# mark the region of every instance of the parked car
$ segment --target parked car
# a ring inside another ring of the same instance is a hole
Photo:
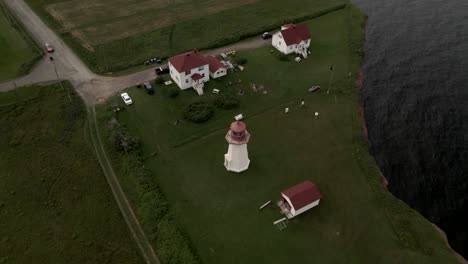
[[[47,52],[49,53],[53,53],[55,51],[53,46],[51,44],[47,43],[45,43],[45,47]]]
[[[154,94],[154,90],[149,82],[145,82],[143,85],[145,89],[149,95],[153,95]]]
[[[156,75],[161,76],[159,75],[164,75],[169,73],[169,69],[168,66],[162,66],[164,67],[159,67],[155,69]]]
[[[262,37],[264,40],[272,38],[272,37],[271,33],[267,32],[264,32],[262,36]]]
[[[126,105],[131,105],[133,102],[129,95],[127,94],[129,93],[122,93],[121,96],[122,99]]]

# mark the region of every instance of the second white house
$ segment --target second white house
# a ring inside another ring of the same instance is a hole
[[[305,58],[307,58],[308,52],[308,48],[310,47],[311,35],[308,28],[306,24],[297,24],[299,25],[291,24],[286,24],[281,27],[281,30],[274,34],[272,38],[272,45],[277,49],[284,54],[288,54],[295,53],[301,55]]]

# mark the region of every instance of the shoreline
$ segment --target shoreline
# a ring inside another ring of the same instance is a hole
[[[431,223],[434,228],[445,242],[446,246],[450,249],[460,264],[468,264],[468,261],[460,254],[452,248],[444,231],[434,223],[430,222],[425,216],[424,218]],[[364,138],[369,143],[368,135],[368,131],[365,120],[364,109],[361,101],[359,104],[358,111],[360,119],[361,127]],[[362,91],[364,80],[363,70],[361,65],[359,70],[359,74],[357,79],[355,82],[355,86],[359,93],[359,96]],[[382,179],[382,183],[384,187],[388,190],[389,183],[387,179],[380,170],[380,168],[378,168]],[[398,199],[398,197],[394,197]]]

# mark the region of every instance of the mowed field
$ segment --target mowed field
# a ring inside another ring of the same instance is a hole
[[[69,84],[64,85],[67,91],[62,90],[59,84],[45,87],[23,87],[7,93],[0,93],[0,258],[0,263],[143,263],[138,250],[127,228],[88,141],[85,131],[86,110],[84,105]],[[68,98],[67,93],[71,94],[72,103]]]
[[[41,53],[29,37],[5,7],[3,3],[0,3],[0,77],[0,81],[12,79],[26,73],[32,65],[35,59],[40,58]]]
[[[223,0],[119,0],[115,1],[105,0],[70,0],[66,1],[48,0],[26,0],[53,28],[62,34],[65,39],[95,71],[103,73],[127,69],[133,66],[141,66],[148,58],[160,57],[164,58],[188,50],[196,48],[200,49],[224,45],[234,42],[249,36],[260,35],[263,31],[276,29],[284,22],[290,22],[300,18],[317,15],[328,10],[337,8],[348,1],[342,0],[315,0],[311,1],[291,0],[286,4],[281,0],[239,0],[235,1]]]
[[[394,197],[383,187],[380,175],[362,137],[355,86],[360,60],[357,51],[363,46],[363,15],[352,8],[346,8],[307,22],[314,37],[309,58],[298,63],[281,61],[269,52],[271,47],[239,52],[238,56],[248,59],[244,72],[231,73],[217,82],[213,80],[206,84],[204,98],[209,101],[217,97],[209,92],[215,87],[223,93],[234,93],[240,101],[240,106],[233,110],[217,110],[214,116],[205,123],[195,124],[182,119],[182,111],[191,102],[199,98],[193,90],[184,91],[174,98],[168,98],[163,85],[156,85],[155,95],[149,97],[143,89],[132,88],[128,90],[135,103],[116,114],[108,106],[100,109],[103,130],[108,130],[108,117],[113,117],[141,140],[141,151],[129,157],[139,156],[158,182],[174,213],[173,221],[183,226],[203,264],[306,263],[456,263],[450,251],[429,222]],[[279,201],[281,191],[306,179],[316,182],[324,197],[319,206],[289,221],[286,229],[280,231],[271,223],[283,217],[275,205],[259,211],[258,207],[268,200]],[[237,113],[243,113],[251,138],[248,146],[251,163],[249,170],[239,174],[227,172],[222,164],[228,145],[224,138],[229,125]],[[125,153],[114,164],[130,197],[144,196],[152,192],[143,191]],[[325,91],[328,84],[330,63],[336,66],[335,78],[329,95]],[[311,94],[306,91],[313,85],[322,85],[322,92]],[[252,82],[268,93],[255,91],[249,87]],[[122,105],[120,98],[116,97],[110,105]],[[238,84],[224,87],[229,80]],[[290,113],[284,114],[284,107],[290,107]],[[306,101],[305,107],[300,107],[301,99]],[[318,118],[313,117],[315,112],[321,113]],[[242,96],[238,95],[239,89],[244,91]],[[159,203],[153,201],[153,208]]]

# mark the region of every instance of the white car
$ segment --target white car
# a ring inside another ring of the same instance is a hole
[[[126,105],[131,105],[133,102],[129,95],[127,94],[129,93],[122,93],[121,96],[122,99]]]

